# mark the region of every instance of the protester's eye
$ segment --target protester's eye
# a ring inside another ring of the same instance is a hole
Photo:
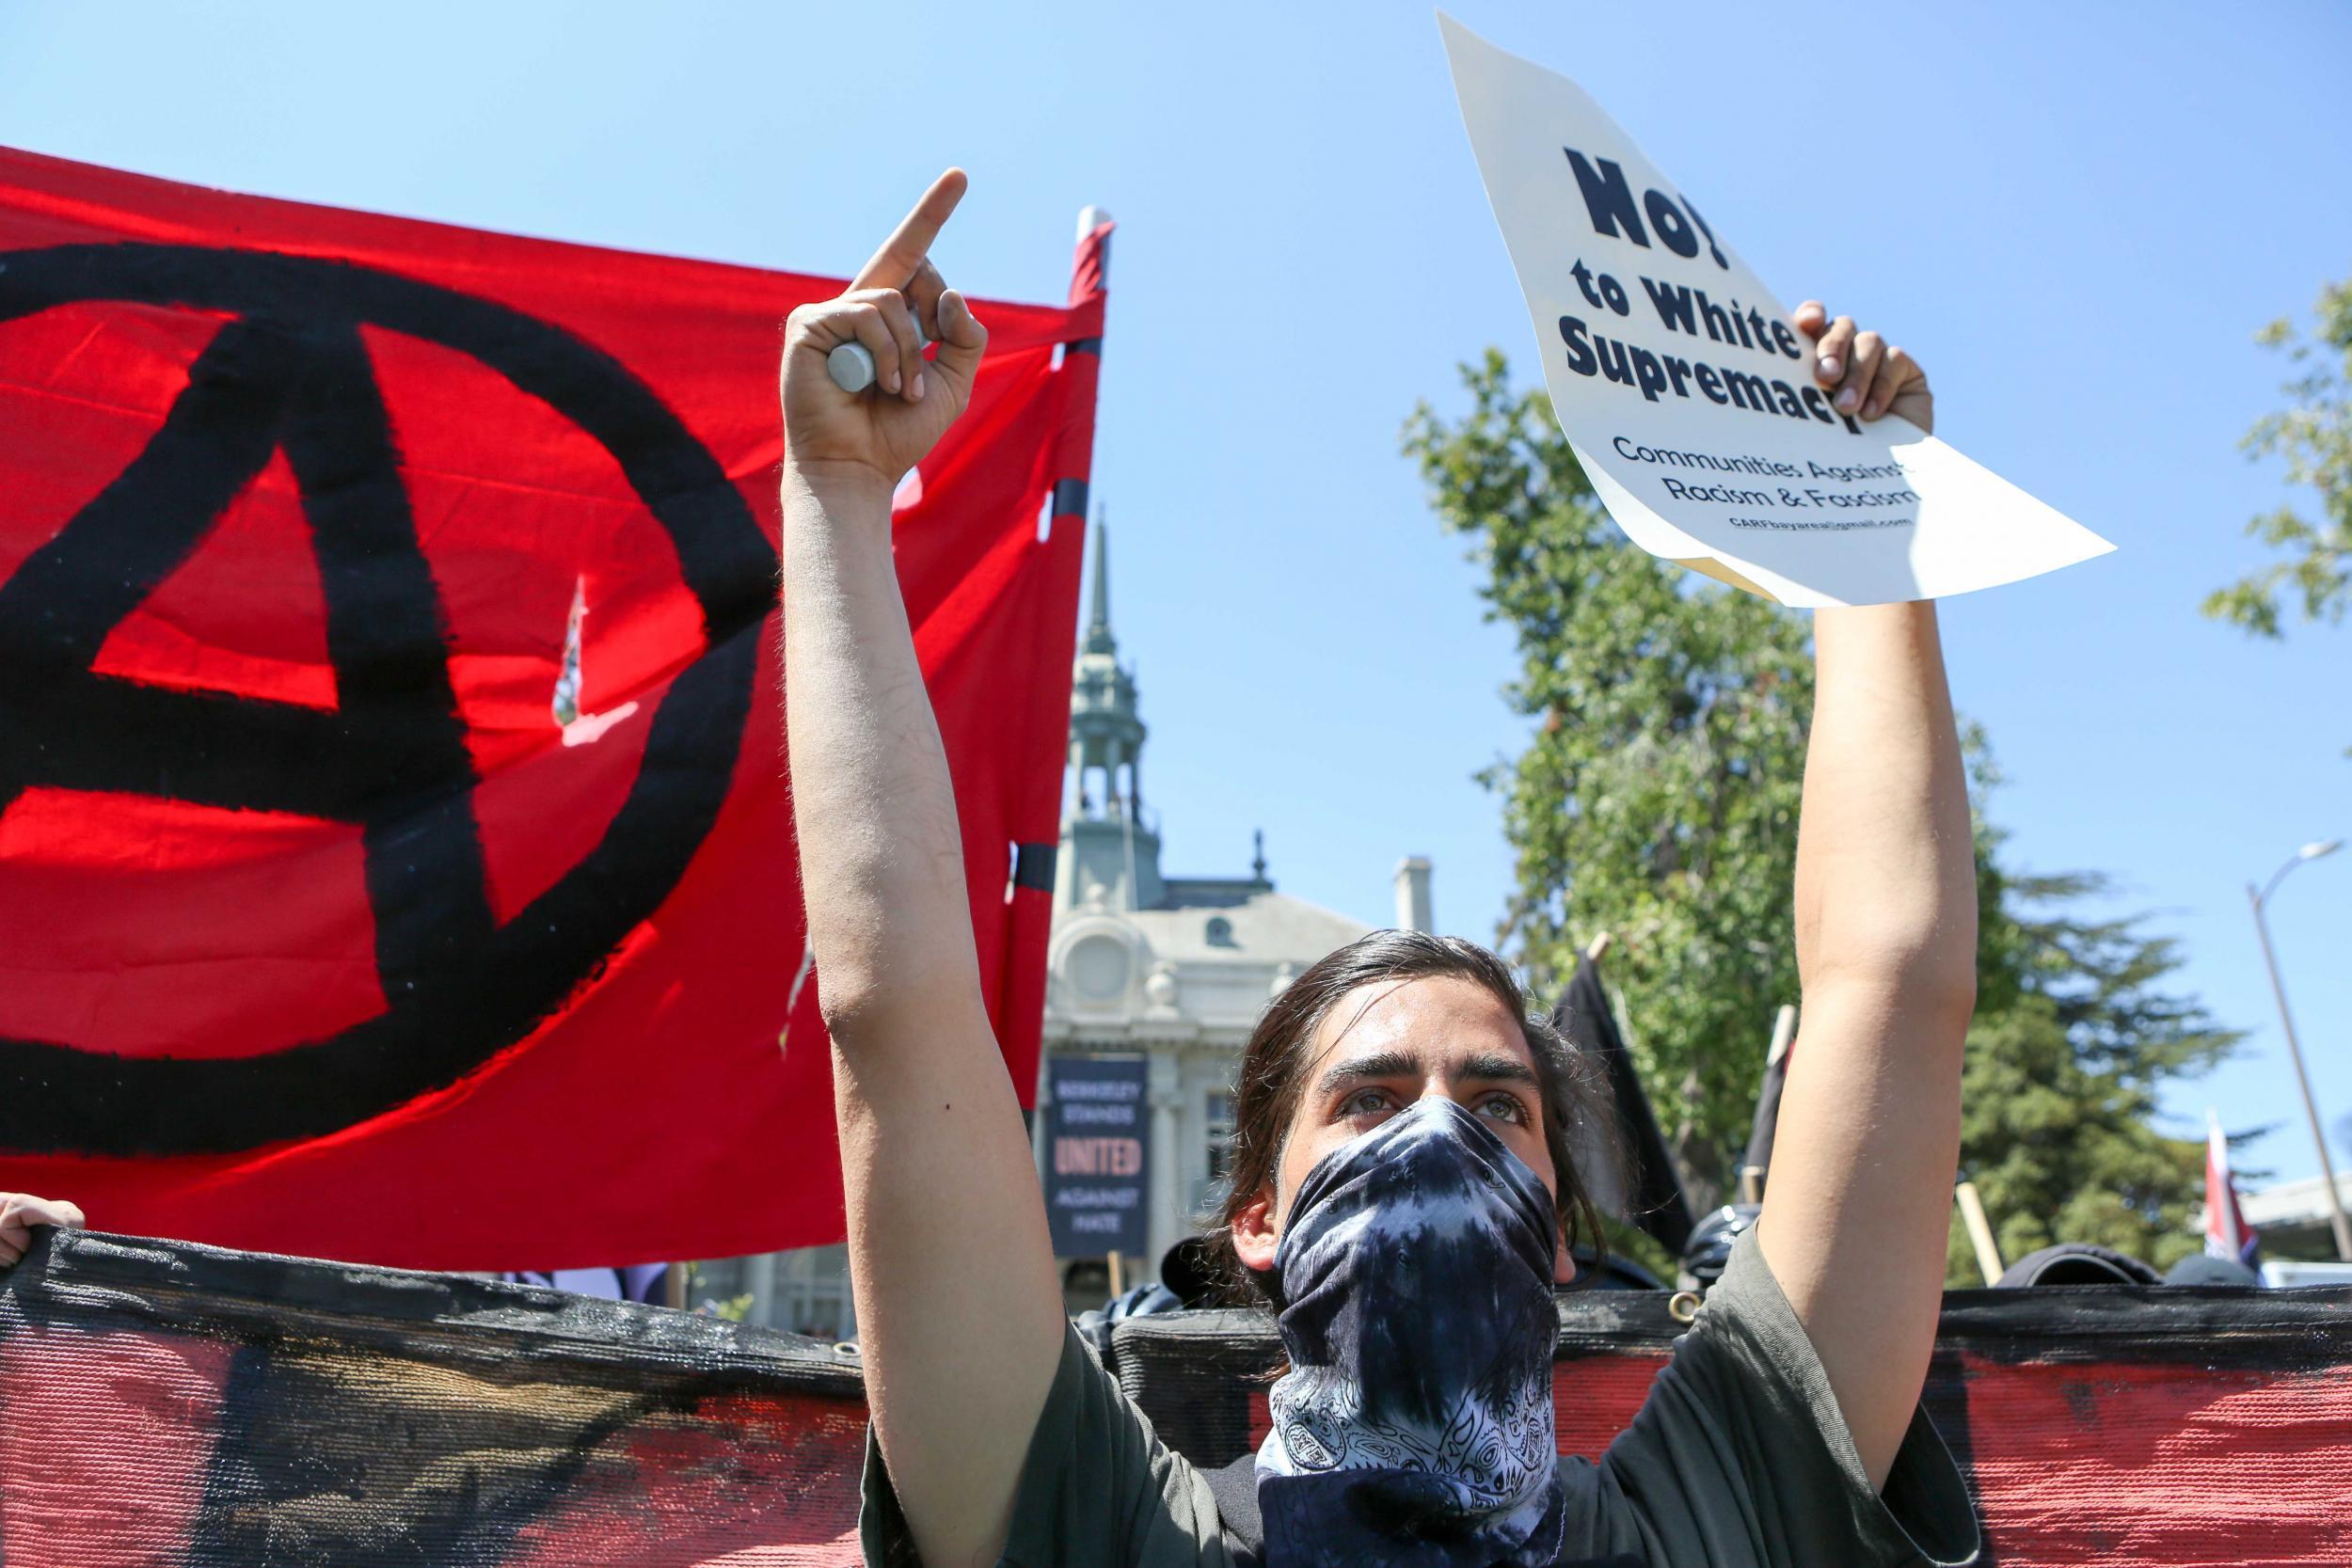
[[[1352,1117],[1377,1114],[1393,1108],[1393,1099],[1386,1089],[1367,1088],[1351,1093],[1342,1103],[1340,1109],[1342,1117]]]
[[[1497,1093],[1487,1098],[1480,1106],[1481,1114],[1522,1125],[1529,1123],[1529,1114],[1525,1105],[1518,1097],[1507,1093]]]

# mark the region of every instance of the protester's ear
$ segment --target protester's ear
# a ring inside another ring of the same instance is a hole
[[[1267,1272],[1273,1268],[1279,1237],[1274,1215],[1274,1194],[1269,1184],[1263,1188],[1235,1215],[1229,1227],[1235,1253],[1243,1266],[1255,1272]]]

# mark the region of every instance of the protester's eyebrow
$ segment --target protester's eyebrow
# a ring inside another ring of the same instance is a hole
[[[1421,1072],[1422,1065],[1416,1057],[1401,1050],[1388,1050],[1340,1062],[1327,1070],[1317,1084],[1317,1097],[1326,1096],[1356,1084],[1415,1076]]]
[[[1480,1053],[1462,1063],[1456,1076],[1462,1079],[1486,1082],[1514,1083],[1540,1088],[1541,1081],[1533,1069],[1521,1059],[1502,1053]]]
[[[1422,1063],[1409,1053],[1391,1049],[1334,1064],[1318,1081],[1316,1092],[1319,1098],[1356,1085],[1420,1075],[1424,1070]],[[1542,1083],[1532,1068],[1517,1057],[1496,1052],[1477,1053],[1462,1061],[1452,1076],[1464,1081],[1518,1084],[1540,1089]]]

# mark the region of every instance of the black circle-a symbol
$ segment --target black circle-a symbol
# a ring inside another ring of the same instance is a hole
[[[230,808],[279,810],[360,826],[384,1011],[338,1034],[264,1054],[219,1059],[129,1056],[50,1041],[0,1038],[0,1148],[139,1156],[232,1151],[342,1129],[455,1082],[544,1020],[671,891],[710,829],[728,790],[751,702],[763,619],[773,602],[774,553],[721,465],[622,363],[558,327],[491,301],[365,266],[288,255],[193,246],[88,244],[0,253],[0,323],[77,301],[176,306],[228,314],[145,451],[0,586],[0,811],[31,785],[152,795]],[[707,652],[678,675],[650,718],[644,757],[628,798],[593,850],[503,926],[491,916],[470,791],[476,782],[448,671],[449,636],[438,590],[419,545],[382,396],[359,334],[363,325],[465,353],[561,414],[606,448],[675,546],[684,581],[701,607]],[[106,635],[197,548],[233,497],[281,447],[297,482],[321,576],[340,705],[330,712],[233,694],[175,691],[97,673],[91,666]]]

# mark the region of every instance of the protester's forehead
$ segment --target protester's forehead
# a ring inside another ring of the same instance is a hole
[[[1476,982],[1459,976],[1443,975],[1369,983],[1343,995],[1317,1025],[1313,1054],[1319,1070],[1341,1062],[1375,1054],[1403,1053],[1428,1069],[1447,1061],[1501,1051],[1532,1065],[1533,1058],[1519,1020],[1501,999]]]

